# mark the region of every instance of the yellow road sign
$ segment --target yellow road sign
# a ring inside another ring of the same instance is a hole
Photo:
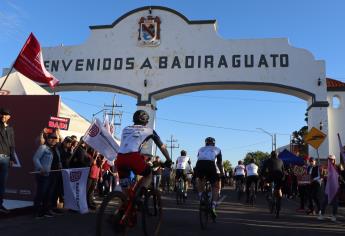
[[[322,132],[318,129],[314,127],[312,127],[310,131],[305,135],[304,140],[307,143],[316,149],[318,149],[321,144],[322,144],[325,139],[327,135]]]

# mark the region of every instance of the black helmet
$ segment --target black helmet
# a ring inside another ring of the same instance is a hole
[[[215,145],[215,139],[212,137],[207,137],[205,140],[205,144],[208,145]]]
[[[149,116],[147,112],[143,110],[138,110],[134,113],[133,118],[133,120],[134,124],[145,125],[147,124],[149,120]]]
[[[181,151],[181,156],[186,156],[187,152],[184,150]]]
[[[240,160],[238,161],[238,165],[240,165],[244,163],[242,162],[244,161]]]

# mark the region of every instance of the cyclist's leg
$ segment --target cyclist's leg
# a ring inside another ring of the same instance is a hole
[[[184,196],[187,197],[188,183],[187,175],[185,170],[183,170],[182,177],[182,178],[184,182]]]
[[[151,167],[147,164],[145,160],[145,156],[142,155],[138,153],[133,154],[130,158],[126,158],[128,159],[128,167],[137,175],[143,176],[142,177],[142,179],[140,179],[140,186],[136,189],[141,190],[142,187],[148,188],[149,186],[152,182],[153,175],[152,174]]]
[[[250,176],[248,176],[246,180],[246,195],[247,199],[246,197],[246,202],[249,202],[249,189],[252,181],[252,177]]]
[[[196,178],[197,188],[199,199],[201,198],[202,193],[204,189],[205,181],[204,176],[205,178],[205,170],[204,166],[205,166],[202,161],[198,161],[196,164],[195,172]]]

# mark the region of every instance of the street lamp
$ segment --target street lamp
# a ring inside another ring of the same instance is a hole
[[[276,134],[269,133],[269,132],[261,128],[255,128],[259,130],[260,130],[265,133],[269,135],[270,137],[271,135],[272,141],[272,151],[276,151]]]

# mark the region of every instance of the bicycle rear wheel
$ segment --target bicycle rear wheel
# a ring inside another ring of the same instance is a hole
[[[97,214],[96,225],[96,236],[115,235],[126,235],[127,231],[126,225],[119,223],[125,211],[125,207],[127,206],[127,202],[126,197],[123,193],[118,191],[115,191],[108,194],[108,196],[104,198],[102,203]]]
[[[142,209],[142,226],[144,233],[145,236],[154,235],[158,235],[160,228],[162,220],[162,211],[161,196],[159,191],[157,190],[149,190],[145,193],[144,198],[144,203]]]
[[[209,203],[207,194],[204,192],[203,191],[201,198],[199,208],[199,216],[200,224],[202,229],[206,229],[208,224],[209,212]]]

